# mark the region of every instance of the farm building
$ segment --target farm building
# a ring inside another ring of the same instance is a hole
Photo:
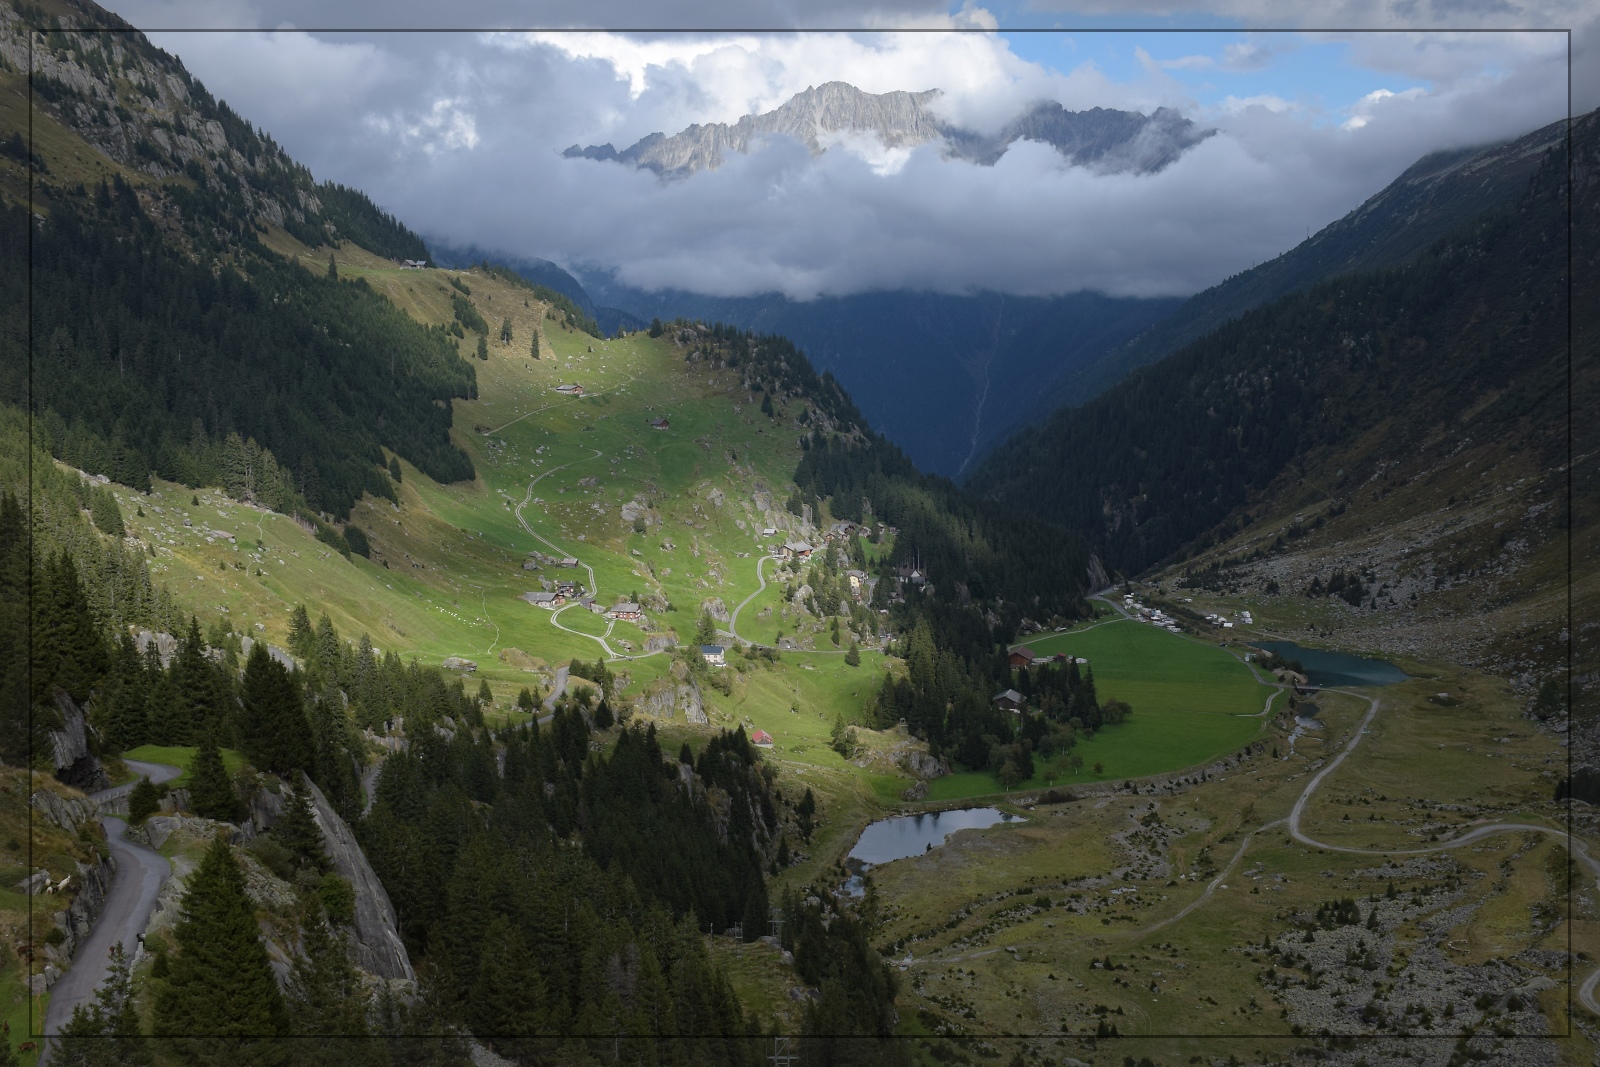
[[[520,598],[530,604],[538,607],[553,608],[560,606],[566,602],[566,596],[558,592],[530,592],[523,593]]]
[[[813,547],[804,542],[796,541],[788,541],[782,547],[782,554],[786,559],[804,560],[809,558],[813,551]]]
[[[992,702],[998,709],[1014,712],[1020,712],[1025,705],[1026,699],[1022,694],[1013,689],[1008,689],[992,697]]]
[[[651,428],[658,430],[666,430],[670,428],[668,417],[660,417],[655,419],[651,420],[650,424]]]
[[[638,621],[642,616],[642,612],[639,604],[631,602],[621,602],[613,605],[606,613],[606,618],[615,620]]]
[[[703,645],[698,648],[701,655],[707,664],[714,666],[725,666],[725,647],[717,645]]]
[[[560,394],[572,396],[583,396],[584,390],[582,386],[574,383],[557,386],[555,391]]]
[[[1022,646],[1011,651],[1008,656],[1008,665],[1013,668],[1026,668],[1032,665],[1037,658],[1037,654],[1030,648],[1026,646]]]
[[[765,748],[769,748],[773,747],[774,743],[772,736],[765,731],[757,728],[750,737],[751,743],[757,747]]]

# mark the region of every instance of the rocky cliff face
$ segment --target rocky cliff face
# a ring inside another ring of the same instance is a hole
[[[355,921],[351,949],[358,967],[381,978],[414,982],[416,977],[398,930],[398,921],[390,899],[349,828],[313,782],[302,776],[302,787],[310,790],[317,823],[322,831],[326,848],[336,873],[350,882],[355,896]]]
[[[111,783],[99,761],[89,750],[87,727],[83,712],[65,692],[58,690],[55,695],[55,701],[62,720],[61,728],[48,733],[52,761],[58,780],[88,793],[111,787]]]
[[[996,135],[982,135],[944,122],[932,110],[941,90],[869,94],[843,82],[830,82],[798,94],[772,112],[742,117],[737,123],[696,124],[672,136],[654,132],[619,153],[611,144],[566,149],[565,156],[618,162],[654,170],[664,177],[679,178],[720,166],[727,151],[745,153],[767,136],[790,136],[818,155],[842,134],[869,134],[887,148],[907,148],[943,139],[946,156],[992,166],[1018,139],[1050,144],[1075,164],[1106,172],[1152,173],[1172,163],[1183,151],[1216,132],[1200,129],[1173,109],[1161,108],[1151,115],[1098,108],[1075,113],[1050,100],[1035,104]]]
[[[140,33],[65,33],[51,34],[31,51],[35,96],[40,107],[114,161],[161,179],[205,165],[232,176],[251,214],[281,225],[317,217],[321,209],[310,174],[208,93],[173,57],[151,45]],[[28,20],[9,5],[0,6],[0,52],[13,70],[28,71],[30,59]],[[130,26],[92,4],[68,0],[58,18],[63,30]]]

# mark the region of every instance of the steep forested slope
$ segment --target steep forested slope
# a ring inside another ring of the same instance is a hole
[[[1089,365],[1073,369],[1041,393],[1026,418],[1041,420],[1058,408],[1085,403],[1139,367],[1155,362],[1256,307],[1329,278],[1403,264],[1470,219],[1520,197],[1546,151],[1564,141],[1565,123],[1555,123],[1513,140],[1491,146],[1436,152],[1424,157],[1361,206],[1283,254],[1193,296],[1170,315]]]
[[[408,319],[363,284],[313,277],[267,250],[260,238],[278,231],[313,247],[349,241],[381,256],[427,258],[422,241],[356,190],[313,182],[309,173],[191,78],[178,62],[126,27],[98,34],[84,29],[122,25],[92,4],[67,4],[49,12],[28,6],[1,12],[0,135],[33,133],[34,149],[0,159],[1,225],[8,249],[31,249],[32,262],[9,254],[0,266],[0,401],[33,406],[45,447],[83,468],[143,488],[152,472],[191,485],[225,482],[249,498],[287,512],[302,505],[342,515],[363,492],[388,493],[385,448],[444,482],[472,477],[471,463],[449,440],[450,398],[474,395],[474,372],[451,340]],[[33,51],[33,113],[29,123],[26,25],[60,25]],[[36,218],[30,236],[25,202],[30,195]],[[243,455],[248,470],[225,470]]]
[[[1568,336],[1566,152],[1552,148],[1518,202],[1460,229],[1403,268],[1350,275],[1279,300],[1223,326],[1167,360],[1142,370],[1083,408],[1065,410],[995,453],[972,480],[986,495],[1086,532],[1118,568],[1136,572],[1200,544],[1227,519],[1246,520],[1243,509],[1264,505],[1285,472],[1315,466],[1335,469],[1326,493],[1346,496],[1396,460],[1429,448],[1445,455],[1468,439],[1499,441],[1505,450],[1530,449],[1548,469],[1565,462]],[[1591,114],[1574,131],[1580,172],[1596,154],[1599,121]],[[1582,187],[1577,223],[1592,226],[1592,188]],[[1594,300],[1593,275],[1579,276],[1574,301]]]

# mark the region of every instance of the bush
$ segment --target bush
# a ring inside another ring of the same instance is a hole
[[[296,867],[295,856],[286,846],[270,836],[257,836],[245,846],[247,851],[279,878],[289,881],[294,878]]]
[[[128,818],[129,824],[138,824],[160,809],[160,792],[148,777],[142,777],[130,793]]]
[[[323,878],[319,891],[319,895],[330,922],[345,925],[351,924],[354,919],[354,892],[350,882],[341,876],[330,874]]]

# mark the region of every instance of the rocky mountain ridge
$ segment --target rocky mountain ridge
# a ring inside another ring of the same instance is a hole
[[[744,116],[735,123],[695,124],[676,134],[652,133],[620,152],[610,144],[568,147],[564,156],[622,163],[653,170],[664,178],[681,178],[720,166],[727,152],[747,153],[768,136],[792,137],[817,155],[846,134],[871,134],[887,149],[907,148],[943,140],[945,157],[993,166],[1017,140],[1031,140],[1051,145],[1073,164],[1106,173],[1155,173],[1177,159],[1183,152],[1216,131],[1201,129],[1172,108],[1159,108],[1150,115],[1094,107],[1085,111],[1069,111],[1053,100],[1037,102],[992,136],[964,129],[937,116],[934,106],[943,91],[867,93],[847,83],[835,81],[808,88],[771,112]]]

